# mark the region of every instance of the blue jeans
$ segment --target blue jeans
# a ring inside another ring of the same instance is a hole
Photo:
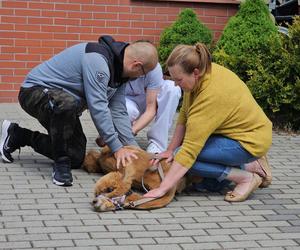
[[[211,135],[208,139],[199,155],[197,157],[196,161],[191,168],[188,173],[193,175],[197,175],[203,177],[216,179],[220,182],[226,178],[232,167],[243,169],[245,164],[253,161],[257,159],[257,157],[255,157],[245,150],[238,141],[219,135]]]

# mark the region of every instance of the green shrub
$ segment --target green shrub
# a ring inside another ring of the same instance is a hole
[[[159,59],[163,67],[169,55],[176,45],[180,44],[184,44],[193,45],[198,42],[206,43],[206,45],[210,45],[212,41],[212,35],[210,30],[198,20],[196,13],[191,9],[184,9],[179,15],[178,19],[169,27],[164,30],[161,36],[158,48]]]
[[[249,70],[256,70],[256,65],[257,59],[267,63],[268,59],[268,55],[270,52],[270,44],[279,48],[280,48],[279,36],[275,25],[271,20],[269,11],[263,0],[247,0],[242,3],[239,10],[236,15],[231,18],[227,24],[220,39],[217,44],[213,55],[214,61],[223,65],[238,74],[241,79],[245,81],[249,80]]]
[[[281,37],[281,47],[279,50],[276,44],[271,44],[270,48],[269,59],[270,63],[266,64],[261,59],[256,62],[257,69],[249,71],[250,79],[247,83],[257,101],[271,119],[276,127],[295,130],[300,130],[300,18],[296,17],[294,20],[293,25],[289,26],[289,36],[283,35]]]

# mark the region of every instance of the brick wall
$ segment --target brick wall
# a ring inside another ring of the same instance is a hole
[[[198,15],[199,19],[213,31],[215,40],[219,37],[228,19],[235,14],[238,7],[234,0],[207,0],[190,2],[185,0],[173,1],[129,0],[32,0],[28,1],[22,0],[16,1],[10,0],[6,1],[2,0],[0,9],[0,102],[16,102],[19,88],[25,76],[31,68],[67,47],[82,41],[95,41],[100,34],[110,34],[118,40],[131,41],[139,39],[148,39],[157,44],[159,40],[159,36],[163,29],[174,21],[181,10],[188,7],[194,9]]]

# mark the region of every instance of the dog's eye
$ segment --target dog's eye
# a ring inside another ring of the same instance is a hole
[[[111,193],[114,189],[112,187],[108,187],[105,191],[105,193]]]

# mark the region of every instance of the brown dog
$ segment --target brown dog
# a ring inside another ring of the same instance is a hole
[[[104,147],[101,152],[93,151],[89,151],[85,159],[83,166],[86,171],[92,173],[104,173],[105,175],[98,180],[95,187],[95,199],[93,200],[93,204],[96,211],[110,211],[123,208],[148,209],[160,208],[165,206],[172,201],[176,192],[181,192],[186,186],[186,177],[182,178],[180,182],[172,189],[168,192],[163,197],[140,204],[141,200],[144,202],[142,195],[136,192],[131,191],[131,187],[141,190],[143,185],[148,190],[149,190],[159,187],[161,181],[161,177],[157,171],[150,171],[151,166],[150,161],[153,156],[149,154],[144,150],[128,146],[127,147],[136,150],[137,159],[132,159],[132,163],[126,165],[126,167],[122,167],[118,170],[116,167],[116,160],[108,147]],[[160,161],[163,172],[165,173],[169,170],[170,166],[165,160]]]

